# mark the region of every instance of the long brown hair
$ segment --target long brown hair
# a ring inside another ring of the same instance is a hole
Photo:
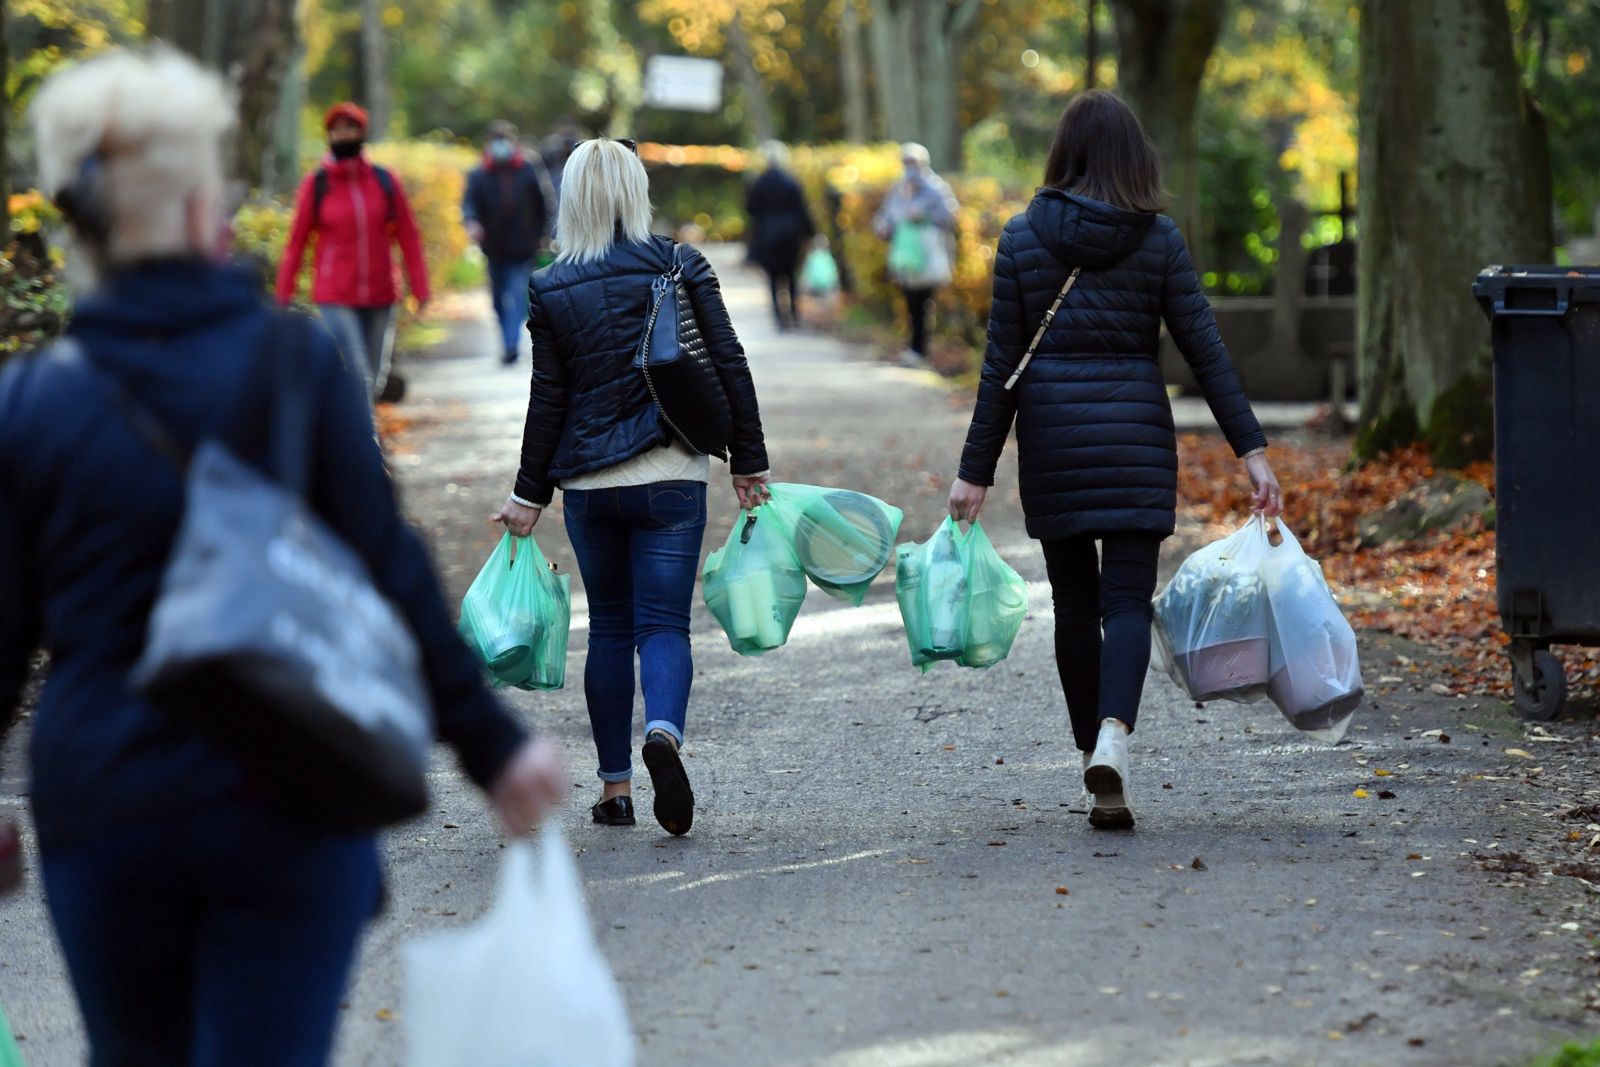
[[[1066,190],[1128,210],[1159,213],[1166,207],[1166,194],[1161,181],[1159,155],[1131,109],[1116,94],[1094,88],[1075,97],[1063,112],[1049,153],[1044,180],[1046,186]]]

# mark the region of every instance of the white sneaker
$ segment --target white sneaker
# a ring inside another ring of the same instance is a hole
[[[910,369],[925,369],[928,365],[926,357],[912,349],[908,348],[901,352],[899,359],[901,366]]]
[[[1122,729],[1109,723],[1102,723],[1093,756],[1086,756],[1084,783],[1093,800],[1089,816],[1090,825],[1102,829],[1131,829],[1135,823],[1128,797],[1128,768],[1127,735]]]

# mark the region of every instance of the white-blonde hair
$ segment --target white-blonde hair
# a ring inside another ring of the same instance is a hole
[[[638,157],[619,141],[601,138],[581,143],[572,153],[563,168],[556,231],[558,259],[585,262],[601,258],[616,241],[619,225],[623,241],[642,242],[650,237],[652,217],[647,172]]]
[[[790,151],[786,143],[776,140],[768,140],[760,146],[759,152],[768,167],[786,167],[790,159]]]
[[[236,121],[233,95],[220,77],[172,48],[157,46],[146,49],[113,51],[63,69],[46,80],[33,101],[29,114],[35,133],[42,192],[52,197],[76,182],[90,157],[99,154],[108,229],[104,246],[86,249],[100,263],[115,263],[153,256],[189,253],[188,205],[196,193],[220,203],[224,190],[223,143]]]
[[[920,143],[908,142],[901,145],[901,160],[914,160],[924,169],[929,169],[931,165],[931,155],[928,149]]]

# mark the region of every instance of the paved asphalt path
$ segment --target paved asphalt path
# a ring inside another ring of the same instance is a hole
[[[639,770],[640,826],[595,828],[587,813],[598,787],[581,686],[584,633],[580,590],[567,690],[510,697],[521,715],[561,740],[576,789],[559,821],[578,854],[595,930],[625,989],[643,1065],[882,1067],[1144,1064],[1517,1064],[1557,1036],[1583,1029],[1584,962],[1593,928],[1583,886],[1572,879],[1504,890],[1470,856],[1547,836],[1549,798],[1509,769],[1504,747],[1526,743],[1502,711],[1383,687],[1338,749],[1304,743],[1269,706],[1194,705],[1152,674],[1133,748],[1136,833],[1091,832],[1051,652],[1052,621],[1040,554],[1024,534],[1009,457],[985,523],[1000,550],[1034,584],[1031,613],[1010,659],[990,671],[911,670],[888,579],[856,610],[813,592],[789,646],[758,660],[734,656],[706,611],[695,606],[696,680],[685,756],[699,803],[693,834],[672,840],[649,820],[649,779]],[[971,401],[930,374],[899,369],[816,332],[775,333],[757,280],[719,252],[730,309],[750,352],[777,479],[866,489],[906,508],[903,537],[923,539],[939,521]],[[495,539],[485,522],[515,474],[527,372],[500,369],[476,299],[441,352],[410,362],[412,425],[394,458],[410,512],[431,536],[453,594],[463,591]],[[390,906],[368,937],[345,1012],[337,1064],[394,1064],[401,1060],[399,944],[414,933],[464,924],[487,907],[501,845],[481,802],[442,752],[434,776],[436,809],[388,840]],[[35,1067],[79,1062],[82,1040],[35,885],[26,897],[0,903],[0,992]],[[732,489],[717,473],[706,550],[721,544],[737,514]],[[537,530],[547,554],[572,569],[558,505]],[[1367,661],[1368,684],[1395,670],[1388,645]],[[0,782],[0,804],[23,805],[16,773]],[[1443,727],[1455,744],[1422,734]]]

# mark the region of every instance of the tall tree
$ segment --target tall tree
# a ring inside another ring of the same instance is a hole
[[[242,178],[253,187],[271,189],[278,185],[279,135],[282,97],[291,80],[290,71],[297,49],[296,0],[243,0],[244,24],[251,27],[232,75],[238,87],[240,115],[238,158]]]
[[[1192,244],[1199,236],[1198,138],[1196,116],[1207,65],[1223,27],[1228,0],[1110,0],[1114,9],[1118,48],[1117,81],[1118,90],[1133,107],[1162,156],[1167,186],[1173,195],[1172,214]]]
[[[872,45],[876,68],[879,102],[889,139],[900,141],[915,141],[926,144],[936,170],[959,167],[962,132],[957,86],[961,43],[983,7],[983,0],[872,0]]]
[[[838,29],[840,40],[840,73],[843,84],[845,138],[855,143],[865,142],[870,136],[866,77],[862,46],[859,8],[857,0],[842,0]]]
[[[369,135],[374,141],[383,138],[387,134],[390,114],[388,41],[383,22],[382,0],[361,0],[360,49],[361,60],[360,99],[369,114]]]
[[[1362,402],[1358,450],[1367,454],[1416,439],[1428,442],[1440,464],[1451,465],[1489,454],[1492,431],[1490,332],[1468,289],[1474,270],[1493,263],[1548,262],[1552,254],[1550,157],[1543,118],[1521,87],[1505,0],[1363,0],[1361,7],[1359,326],[1358,357]]]

